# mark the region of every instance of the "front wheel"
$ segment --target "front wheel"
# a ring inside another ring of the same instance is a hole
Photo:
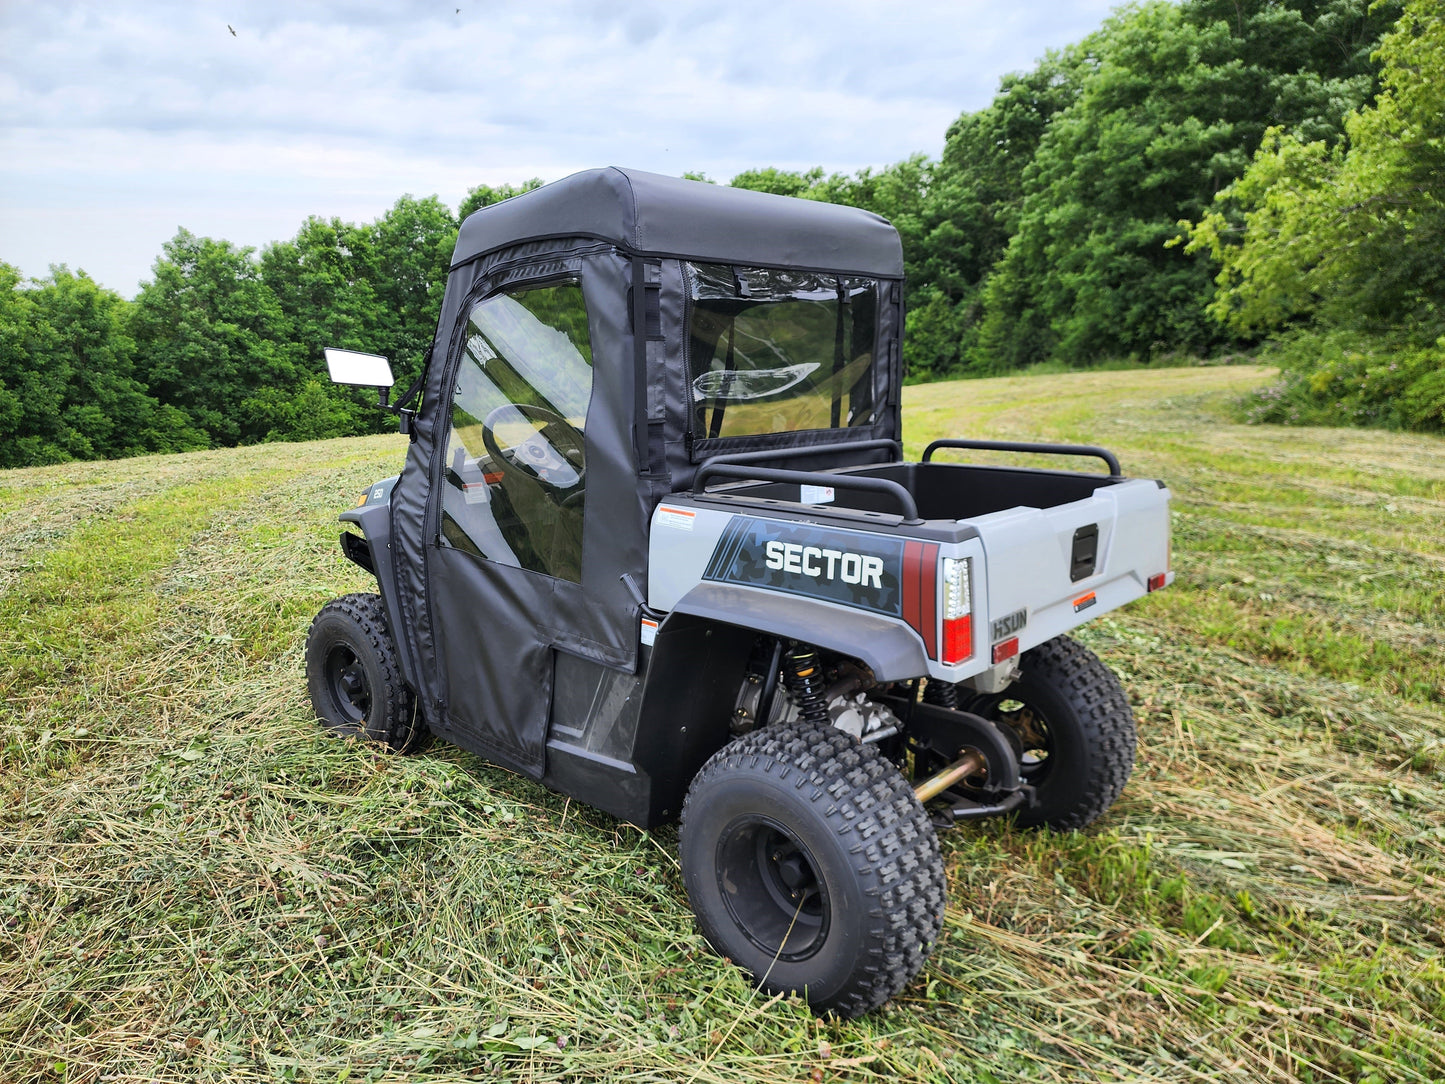
[[[851,1018],[876,1007],[901,990],[922,968],[941,930],[946,893],[945,873],[933,826],[902,775],[873,745],[863,745],[835,728],[800,720],[755,730],[723,748],[697,773],[684,803],[680,834],[681,863],[688,895],[705,936],[715,949],[747,971],[768,992],[801,992],[816,1012]]]
[[[958,706],[1003,724],[1015,738],[1024,782],[1035,787],[1036,804],[1016,815],[1019,825],[1080,829],[1100,818],[1122,791],[1131,774],[1136,752],[1136,724],[1126,695],[1113,672],[1089,650],[1066,636],[1057,637],[1022,654],[1018,678],[1000,694],[980,695]]]
[[[412,751],[423,743],[427,732],[416,711],[412,691],[403,681],[396,648],[380,596],[376,594],[351,594],[327,603],[312,622],[306,644],[306,669],[311,700],[319,721],[333,732],[379,742],[398,752]]]

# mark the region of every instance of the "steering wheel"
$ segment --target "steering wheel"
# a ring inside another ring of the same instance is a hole
[[[482,441],[492,461],[502,472],[540,481],[556,490],[566,491],[581,488],[585,475],[585,447],[583,435],[558,413],[548,408],[529,404],[510,403],[494,409],[483,422]],[[510,460],[503,452],[492,430],[498,424],[518,421],[531,424],[541,423],[530,435],[512,447]]]

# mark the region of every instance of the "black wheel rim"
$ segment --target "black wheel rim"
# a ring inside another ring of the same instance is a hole
[[[1011,690],[1005,694],[981,699],[967,709],[1004,725],[1014,742],[1020,761],[1020,774],[1024,783],[1039,786],[1050,775],[1055,749],[1053,730],[1046,715],[1036,706],[1020,698],[1016,691]]]
[[[327,654],[325,668],[326,684],[337,721],[359,727],[364,724],[371,710],[372,696],[370,685],[364,666],[354,651],[346,644],[338,644],[331,647]]]
[[[818,874],[818,863],[804,843],[780,822],[763,816],[745,816],[732,821],[721,835],[717,848],[716,872],[720,893],[737,928],[768,957],[789,962],[807,959],[821,948],[829,932],[831,910],[826,883]]]

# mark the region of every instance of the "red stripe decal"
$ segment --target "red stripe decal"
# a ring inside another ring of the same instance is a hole
[[[921,576],[920,591],[920,609],[921,629],[928,656],[932,658],[938,658],[937,629],[938,625],[937,602],[937,577],[939,545],[931,543],[920,543],[921,552],[920,569]]]
[[[903,617],[906,623],[921,633],[920,620],[920,594],[919,590],[920,570],[920,559],[924,543],[913,541],[906,541],[904,550],[901,574]]]

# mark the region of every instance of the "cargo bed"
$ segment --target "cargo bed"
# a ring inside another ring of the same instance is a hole
[[[670,610],[700,578],[731,515],[813,523],[824,532],[836,530],[840,550],[863,541],[853,531],[937,542],[940,554],[970,558],[974,649],[967,661],[948,667],[930,664],[931,674],[953,680],[985,669],[1169,583],[1169,493],[1161,482],[1123,477],[1113,456],[1101,448],[1067,445],[1023,445],[998,442],[947,441],[930,445],[922,462],[898,462],[817,470],[779,469],[752,455],[706,465],[699,471],[692,495],[672,495],[660,510],[663,524],[687,523],[691,543],[682,543],[673,529],[653,534],[667,549],[654,551],[651,601],[660,611]],[[930,457],[937,448],[949,446],[1099,457],[1111,473],[935,462]]]

